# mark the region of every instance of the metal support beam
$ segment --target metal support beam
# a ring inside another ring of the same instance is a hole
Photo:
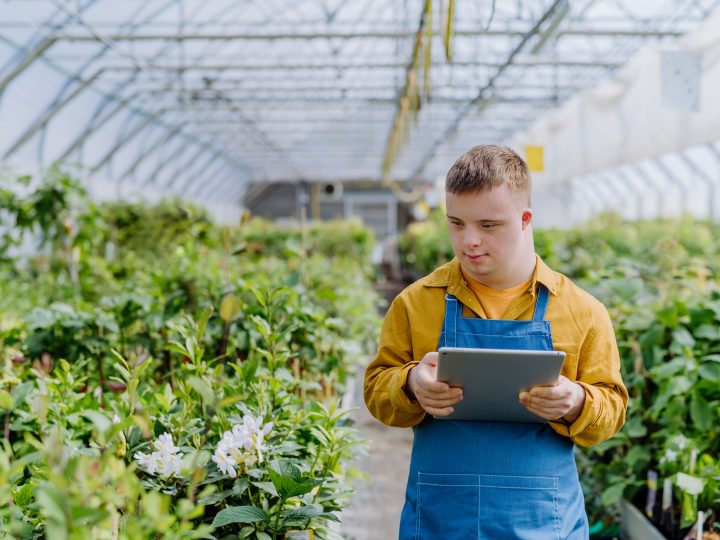
[[[708,191],[708,218],[713,221],[715,221],[716,215],[715,209],[716,187],[716,182],[706,172],[699,168],[695,162],[688,156],[686,150],[682,150],[677,155],[690,170],[692,172],[704,183]]]
[[[448,127],[434,141],[419,164],[411,175],[411,179],[417,180],[429,162],[435,155],[442,144],[450,139],[451,135],[457,131],[461,122],[470,112],[487,103],[494,97],[493,86],[495,82],[513,62],[517,56],[530,40],[563,4],[566,0],[555,0],[530,30],[523,34],[522,38],[509,55],[505,62],[479,91],[477,95],[463,106],[450,123]],[[553,99],[550,104],[555,105]]]
[[[168,190],[175,186],[179,178],[191,168],[196,159],[200,157],[203,153],[207,152],[207,149],[199,146],[198,150],[191,154],[189,158],[182,163],[182,165],[178,164],[175,170],[175,173],[169,181],[162,186],[163,190]]]
[[[47,125],[51,118],[78,95],[90,86],[100,76],[100,71],[92,77],[84,81],[73,90],[69,95],[49,106],[43,114],[31,125],[23,133],[3,156],[3,159],[7,159],[12,155],[26,143],[41,129]]]
[[[610,173],[622,183],[627,191],[635,198],[636,210],[636,220],[643,220],[643,209],[644,193],[636,187],[631,178],[620,168],[616,168]]]
[[[622,204],[622,198],[618,193],[616,187],[613,187],[610,183],[609,177],[601,173],[595,175],[600,181],[595,183],[594,186],[599,192],[603,192],[607,195],[606,200],[608,202],[607,209],[614,212],[617,211],[617,206]]]
[[[255,40],[262,41],[285,40],[300,40],[305,41],[323,39],[349,40],[354,39],[389,39],[394,40],[415,38],[418,32],[405,30],[374,30],[370,29],[328,32],[317,29],[312,31],[274,32],[241,31],[229,33],[149,33],[143,34],[139,33],[125,34],[117,33],[104,35],[103,39],[114,42],[159,41],[234,41]],[[608,29],[576,27],[558,31],[557,36],[628,37],[679,37],[685,33],[681,30],[639,30],[623,28]],[[462,28],[453,31],[453,38],[472,37],[524,37],[527,31],[521,28],[495,29],[473,28]],[[75,42],[102,41],[99,36],[84,34],[58,34],[56,40]],[[541,20],[545,23],[545,17]],[[553,7],[552,12],[557,8]]]
[[[630,166],[635,173],[645,184],[651,190],[656,193],[656,214],[652,217],[656,218],[661,217],[665,214],[663,205],[664,199],[662,191],[658,185],[639,164],[634,164]]]
[[[143,184],[146,187],[154,186],[157,182],[160,173],[169,163],[174,163],[176,158],[192,143],[189,139],[185,139],[171,154],[171,155],[161,160],[154,170],[147,176],[147,178]]]
[[[188,196],[193,200],[208,200],[208,194],[211,192],[209,188],[217,184],[219,185],[218,179],[219,180],[229,177],[233,168],[226,163],[221,162],[216,167],[207,169],[204,174],[202,172],[194,186],[199,186],[199,189],[195,189],[193,193],[188,193]],[[222,200],[221,196],[218,200]]]
[[[659,157],[651,160],[651,162],[665,177],[669,182],[677,187],[680,193],[681,209],[681,213],[685,213],[688,209],[687,194],[687,186],[674,175],[665,164],[661,162]]]
[[[168,132],[167,135],[161,137],[149,147],[142,152],[139,156],[123,174],[117,178],[117,182],[121,182],[126,178],[132,174],[134,174],[137,168],[146,158],[154,153],[157,149],[161,147],[174,137],[179,132],[183,129],[184,125],[180,125]]]
[[[596,215],[606,211],[606,209],[613,206],[614,202],[614,198],[608,198],[608,191],[604,189],[600,189],[598,184],[596,182],[592,182],[593,178],[588,178],[584,183],[585,188],[590,191],[594,193],[598,201],[600,201],[600,205],[598,211]]]
[[[49,48],[57,41],[52,36],[44,39],[30,51],[28,51],[20,63],[16,66],[6,75],[0,79],[0,93],[18,76],[36,60]]]
[[[208,160],[198,162],[200,163],[186,173],[187,179],[177,191],[181,197],[186,195],[189,187],[197,180],[199,172],[207,170],[210,167],[219,159],[223,156],[223,152],[215,152],[210,155]],[[178,178],[176,178],[174,182],[177,182]]]
[[[305,58],[294,60],[285,58],[276,62],[227,62],[223,63],[201,62],[196,62],[191,59],[187,63],[178,65],[149,63],[144,71],[168,71],[187,72],[210,71],[259,71],[268,70],[272,71],[323,70],[343,70],[361,69],[366,70],[407,68],[402,62],[385,61],[375,62],[339,61],[335,62],[319,61],[308,62]],[[607,61],[600,59],[549,59],[538,58],[536,62],[531,59],[514,61],[512,66],[525,67],[534,67],[538,66],[580,68],[596,67],[600,68],[613,69],[620,67],[623,63]],[[453,69],[462,68],[476,68],[480,67],[495,68],[503,67],[504,63],[488,61],[454,59],[450,65]],[[137,67],[122,65],[106,65],[103,69],[111,72],[126,71],[139,71]],[[442,69],[442,64],[436,67]]]
[[[594,217],[602,211],[603,205],[603,201],[594,190],[589,187],[588,184],[587,179],[580,179],[573,183],[574,187],[574,193],[581,191],[585,192],[585,197],[583,198],[589,208],[589,217]]]
[[[81,133],[61,155],[56,161],[64,161],[74,152],[93,134],[103,126],[127,105],[129,99],[133,99],[137,95],[133,95],[127,100],[121,100],[116,103],[114,108],[103,118],[92,125],[92,123]]]
[[[133,139],[149,124],[153,121],[158,119],[159,117],[164,111],[163,108],[155,113],[147,115],[140,123],[136,125],[134,129],[128,134],[114,145],[112,149],[93,167],[90,170],[91,173],[95,173],[111,160],[116,153],[124,146]]]

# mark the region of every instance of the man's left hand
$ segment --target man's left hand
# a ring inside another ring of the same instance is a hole
[[[519,393],[519,402],[529,411],[548,420],[558,420],[562,418],[571,423],[579,417],[585,404],[585,391],[582,386],[561,375],[555,385],[549,386],[534,386],[527,391]]]

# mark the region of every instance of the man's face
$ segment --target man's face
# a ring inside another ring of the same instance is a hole
[[[533,212],[528,208],[523,194],[514,192],[505,184],[487,191],[461,194],[446,193],[447,217],[452,246],[463,271],[471,277],[487,286],[495,288],[508,288],[518,284],[518,268],[522,268],[523,258],[528,256],[528,250],[532,250],[529,226]],[[522,275],[520,279],[528,279]]]

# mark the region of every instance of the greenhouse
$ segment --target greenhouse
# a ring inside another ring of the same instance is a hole
[[[0,0],[0,539],[469,539],[720,540],[720,0],[242,0]]]

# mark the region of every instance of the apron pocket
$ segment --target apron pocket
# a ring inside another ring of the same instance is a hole
[[[477,540],[479,536],[479,476],[474,474],[440,474],[418,473],[417,494],[418,492],[416,535],[417,540],[436,540],[448,537],[451,533],[453,540]]]
[[[494,538],[533,540],[560,540],[560,516],[558,506],[558,477],[483,475],[479,475],[479,503],[480,531],[478,538],[496,539]]]

